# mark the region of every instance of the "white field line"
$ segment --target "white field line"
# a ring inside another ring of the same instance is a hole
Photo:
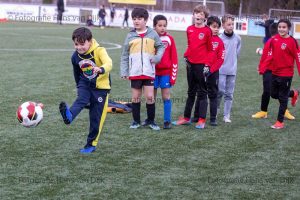
[[[19,51],[36,52],[67,52],[74,51],[74,49],[48,49],[44,48],[32,49],[27,48],[21,49],[22,48],[18,49],[16,48],[14,49],[4,48],[0,48],[0,51]],[[110,47],[105,47],[106,50],[111,50],[118,49],[122,48],[122,45],[115,43],[100,41],[100,45],[105,44],[112,46]],[[71,38],[55,36],[50,36],[40,35],[36,37],[45,38],[58,39],[67,40],[71,40]],[[23,34],[13,33],[9,33],[9,35],[21,35]]]

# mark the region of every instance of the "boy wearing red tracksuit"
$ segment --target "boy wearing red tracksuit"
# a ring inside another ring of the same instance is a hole
[[[294,62],[296,59],[297,69],[300,76],[300,53],[297,41],[292,37],[288,34],[291,27],[290,21],[286,19],[281,19],[278,23],[278,34],[272,39],[271,44],[271,49],[270,56],[266,60],[265,64],[267,65],[271,63],[273,65],[272,74],[271,97],[279,100],[280,105],[276,123],[270,127],[278,130],[284,128],[284,122],[283,124],[284,117],[284,113],[287,108],[288,100],[289,96],[293,96],[292,101],[292,105],[295,105],[297,100],[298,95],[298,91],[290,92],[290,89],[294,72]]]
[[[155,99],[157,94],[157,88],[161,88],[161,92],[164,106],[164,129],[168,129],[171,128],[171,113],[172,103],[170,97],[170,88],[175,84],[177,76],[178,66],[178,62],[176,46],[175,42],[172,36],[166,32],[167,22],[167,18],[162,15],[156,15],[153,20],[153,27],[160,37],[165,47],[165,51],[161,60],[160,63],[156,64],[155,69],[156,67],[156,74],[154,83],[155,93]]]
[[[209,71],[206,76],[207,76],[207,94],[209,99],[210,105],[210,125],[215,126],[217,125],[217,120],[216,122],[217,114],[218,98],[217,100],[218,92],[219,70],[223,63],[224,62],[225,50],[224,44],[220,37],[218,36],[220,27],[221,27],[221,22],[219,18],[215,16],[210,16],[207,21],[207,25],[209,26],[212,31],[213,35],[212,40],[213,52]]]
[[[184,116],[179,118],[177,121],[173,122],[174,125],[179,125],[190,124],[191,111],[195,100],[195,94],[197,91],[197,97],[199,100],[199,118],[195,128],[204,128],[207,108],[207,91],[206,82],[207,76],[210,72],[211,56],[213,54],[212,41],[212,31],[205,23],[209,13],[205,6],[201,5],[197,5],[194,9],[193,16],[194,24],[188,27],[186,32],[187,34],[188,46],[184,56],[186,60],[187,66],[188,92],[188,96],[185,107]]]

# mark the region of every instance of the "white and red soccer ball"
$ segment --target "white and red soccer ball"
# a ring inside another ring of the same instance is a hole
[[[262,55],[263,51],[263,49],[261,48],[257,48],[256,51],[257,54]]]
[[[17,115],[17,118],[21,125],[22,125],[25,127],[35,127],[42,121],[43,117],[43,104],[41,103],[37,103],[29,101],[27,102],[25,102],[18,107],[16,115]]]

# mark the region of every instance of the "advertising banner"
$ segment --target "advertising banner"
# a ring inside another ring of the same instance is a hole
[[[147,5],[156,5],[156,0],[110,0],[107,2],[112,3],[127,4],[132,4]]]

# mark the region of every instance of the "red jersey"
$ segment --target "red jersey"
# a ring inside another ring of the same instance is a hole
[[[270,56],[266,57],[265,65],[271,65],[272,67],[272,74],[279,76],[288,77],[292,77],[294,73],[294,61],[296,60],[297,67],[299,76],[300,74],[300,53],[297,41],[292,37],[284,38],[278,34],[273,37],[272,39],[271,37],[270,46],[271,51],[270,52]]]
[[[207,26],[206,26],[199,28],[194,26],[196,25],[192,25],[188,27],[186,31],[187,35],[187,49],[184,55],[191,63],[198,64],[203,64],[210,65],[213,48],[212,47],[212,33],[211,29]]]
[[[224,61],[225,53],[225,49],[223,41],[219,38],[220,37],[216,35],[212,37],[212,41],[213,51],[211,62],[213,62],[209,65],[210,67],[210,72],[213,73],[219,70],[222,65]]]
[[[175,42],[172,36],[167,33],[164,33],[166,34],[160,36],[160,38],[162,41],[165,47],[165,51],[161,60],[160,63],[156,64],[156,75],[164,76],[165,75],[169,75],[170,77],[170,84],[173,85],[175,84],[177,76],[178,66],[178,62],[176,46]]]
[[[272,70],[272,63],[271,61],[267,62],[266,63],[266,59],[270,56],[271,56],[271,39],[269,39],[265,44],[263,50],[261,58],[258,66],[258,70],[259,74],[263,74],[268,70]]]

